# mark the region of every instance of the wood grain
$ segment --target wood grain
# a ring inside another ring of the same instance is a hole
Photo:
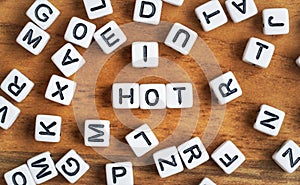
[[[300,171],[290,174],[285,173],[272,161],[271,156],[276,149],[287,139],[291,139],[300,144],[299,132],[300,128],[300,101],[299,90],[300,70],[294,62],[300,53],[300,17],[300,0],[290,0],[256,1],[260,13],[252,18],[239,24],[229,23],[209,33],[203,32],[193,10],[206,1],[202,0],[195,1],[186,0],[182,7],[175,7],[168,4],[163,5],[162,21],[179,22],[196,31],[207,44],[215,55],[223,72],[233,71],[237,78],[243,90],[243,96],[227,105],[225,117],[221,128],[216,138],[208,147],[209,154],[225,140],[232,140],[246,156],[247,160],[240,168],[231,175],[225,175],[217,165],[211,160],[203,165],[192,170],[186,170],[182,173],[165,179],[160,178],[154,165],[138,167],[134,167],[135,184],[198,184],[204,176],[212,179],[218,184],[266,184],[270,185],[281,184],[288,184],[293,185],[300,184]],[[81,0],[52,0],[53,4],[61,11],[60,17],[47,31],[52,38],[40,56],[34,56],[23,49],[14,41],[23,27],[29,20],[25,15],[26,11],[34,1],[17,1],[1,0],[0,35],[0,82],[4,79],[11,69],[17,68],[34,82],[35,86],[33,90],[23,103],[17,103],[8,98],[1,90],[0,95],[7,98],[21,109],[22,113],[16,122],[8,131],[0,130],[0,177],[6,172],[24,163],[30,158],[45,151],[50,151],[57,162],[68,150],[74,149],[90,164],[91,168],[76,184],[106,184],[105,164],[110,162],[92,149],[84,146],[82,136],[76,123],[72,106],[61,106],[45,99],[44,95],[49,79],[52,74],[62,75],[49,58],[65,43],[63,36],[70,18],[75,16],[88,20]],[[130,48],[128,47],[111,57],[99,75],[95,93],[97,109],[101,118],[112,120],[112,135],[124,143],[124,136],[132,130],[122,124],[114,114],[110,99],[111,87],[114,78],[122,68],[130,62]],[[161,55],[179,65],[188,73],[196,88],[200,99],[200,116],[193,136],[202,136],[210,116],[211,100],[207,81],[202,71],[189,56],[183,56],[160,43],[160,51]],[[253,36],[272,42],[276,47],[275,54],[268,69],[259,69],[240,61],[248,39]],[[287,113],[279,137],[270,137],[255,131],[252,127],[259,109],[260,105],[265,103],[278,108]],[[63,117],[62,135],[61,142],[56,144],[47,144],[34,141],[34,130],[35,118],[36,114],[48,114],[59,115]],[[288,35],[278,36],[266,36],[262,34],[261,10],[273,7],[285,7],[289,9],[291,30]],[[134,4],[134,0],[112,0],[114,11],[112,15],[92,21],[99,28],[109,21],[114,20],[120,25],[132,22]],[[166,110],[166,116],[162,123],[153,130],[161,141],[168,137],[176,127],[181,111],[177,110]],[[151,114],[147,111],[134,110],[132,114],[141,119],[146,119]],[[59,176],[44,184],[69,184],[60,174]],[[164,79],[152,78],[144,78],[139,83],[151,83],[158,82],[165,83]],[[0,184],[5,184],[4,178],[0,178]],[[86,50],[77,47],[82,54]],[[221,0],[223,7],[225,0]]]

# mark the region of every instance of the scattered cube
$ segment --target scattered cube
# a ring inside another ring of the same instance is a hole
[[[97,147],[108,147],[110,143],[110,121],[104,120],[86,120],[85,123],[84,138],[85,144],[86,146]]]
[[[245,160],[245,157],[239,149],[230,141],[226,141],[213,152],[211,156],[212,158],[226,174],[230,174],[234,172]]]
[[[16,185],[20,184],[27,185],[36,185],[36,184],[33,179],[29,170],[29,169],[26,164],[24,164],[4,174],[4,176],[5,180],[8,185]]]
[[[76,151],[72,150],[71,150],[61,158],[55,165],[58,171],[72,184],[79,180],[89,169],[90,168],[88,164],[81,158]]]
[[[198,136],[178,146],[178,151],[185,165],[188,169],[192,169],[197,167],[209,160],[209,155],[206,150],[205,147]]]
[[[80,46],[84,48],[88,48],[90,45],[94,34],[96,29],[96,25],[82,19],[76,17],[72,17],[72,18],[69,23],[66,31],[64,37],[65,40],[72,43]]]
[[[60,141],[61,129],[62,118],[60,116],[44,115],[37,115],[36,119],[35,132],[35,139],[36,141],[47,142],[51,142],[53,143],[58,142]]]
[[[230,16],[234,23],[238,23],[251,17],[252,17],[258,13],[258,10],[254,1],[255,0],[226,0],[225,3],[227,9],[230,15]]]
[[[165,178],[176,174],[181,172],[185,169],[184,168],[180,158],[179,154],[175,146],[173,146],[159,151],[153,154],[154,161],[156,165],[156,167],[161,178]]]
[[[56,75],[52,75],[51,79],[50,80],[46,91],[45,98],[55,102],[59,103],[63,105],[70,105],[74,95],[76,87],[76,82],[72,81],[62,77]]]
[[[285,171],[289,173],[291,173],[295,172],[300,165],[300,148],[294,141],[290,140],[288,140],[274,153],[272,157],[275,162]]]
[[[26,15],[35,23],[41,28],[44,30],[48,29],[50,27],[60,14],[60,11],[48,1],[46,0],[36,0],[28,10],[27,9]]]
[[[157,146],[158,146],[159,142],[157,138],[150,128],[147,124],[144,124],[127,135],[125,138],[131,148],[137,157],[140,157],[144,155]]]
[[[296,61],[296,63],[300,68],[300,55]]]
[[[15,106],[12,104],[7,100],[4,97],[0,96],[0,127],[6,130],[10,128],[16,120],[20,113],[20,109]]]
[[[28,22],[24,28],[22,30],[18,36],[16,40],[16,42],[28,51],[35,55],[39,55],[45,47],[47,44],[50,38],[50,35],[46,32],[37,26],[33,23],[32,22]]]
[[[172,27],[164,43],[168,46],[184,55],[188,55],[190,52],[196,40],[197,40],[198,34],[194,31],[181,24],[177,23],[175,23]]]
[[[223,105],[237,98],[242,95],[242,91],[233,73],[232,72],[228,72],[224,74],[209,82],[210,87],[218,100],[219,104]]]
[[[288,9],[284,8],[270,8],[272,9],[267,9],[263,10],[262,14],[263,18],[263,31],[265,35],[277,35],[288,34],[289,32],[289,14]]]
[[[27,161],[27,164],[34,180],[36,184],[41,184],[57,176],[58,174],[57,170],[56,169],[52,158],[50,152],[47,152],[40,154],[32,158]]]
[[[160,23],[161,14],[162,10],[162,1],[160,0],[136,0],[133,19],[135,22],[139,22],[148,24],[157,25]]]
[[[260,109],[260,111],[258,115],[255,123],[254,126],[255,129],[263,133],[273,136],[277,136],[279,132],[283,122],[285,115],[286,114],[282,111],[270,106],[266,105],[262,105]]]
[[[131,162],[120,162],[118,163],[114,163],[106,164],[106,173],[107,185],[134,185],[133,169],[132,164]]]
[[[270,63],[275,50],[275,46],[272,44],[257,38],[251,37],[253,38],[250,38],[244,52],[243,59],[244,62],[257,66],[261,68],[266,68],[268,67]]]
[[[163,84],[144,84],[140,85],[140,108],[143,109],[165,109],[166,107],[166,86]]]
[[[158,43],[156,42],[136,42],[132,43],[132,66],[136,68],[149,68],[158,67],[159,61],[159,52]]]
[[[95,19],[100,18],[113,13],[113,9],[110,0],[83,0],[87,14],[90,20],[91,19]]]
[[[166,85],[167,97],[167,107],[170,108],[191,108],[193,105],[193,88],[191,83],[171,83]]]
[[[34,86],[34,83],[30,80],[24,75],[19,71],[17,69],[13,69],[7,76],[4,80],[1,85],[1,89],[9,96],[16,101],[20,103],[21,102],[26,98]]]
[[[127,41],[127,37],[126,36],[120,28],[115,21],[111,21],[105,25],[98,30],[94,35],[94,38],[102,50],[105,54],[109,54],[116,50],[118,48],[124,43]]]
[[[183,5],[184,1],[185,0],[162,0],[165,2],[175,6],[179,6],[178,7]]]
[[[226,15],[219,1],[217,0],[211,0],[206,3],[200,6],[195,9],[195,12],[202,26],[203,30],[207,32],[212,30],[223,25],[228,22],[227,16]]]
[[[67,43],[54,54],[51,58],[51,59],[53,62],[63,74],[67,77],[69,77],[74,74],[85,64],[85,60],[84,59],[72,44],[68,43]]]
[[[208,178],[204,178],[199,185],[216,185],[212,180]]]
[[[135,83],[114,83],[112,87],[112,96],[113,108],[118,109],[134,109],[139,108],[140,104],[139,95],[139,84]]]

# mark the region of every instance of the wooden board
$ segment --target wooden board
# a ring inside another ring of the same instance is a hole
[[[203,165],[192,170],[185,169],[183,173],[164,179],[159,178],[155,165],[134,167],[134,174],[135,184],[189,184],[198,184],[204,176],[212,179],[218,184],[266,184],[270,185],[281,184],[300,185],[300,169],[292,174],[285,173],[272,161],[271,157],[274,151],[286,140],[291,139],[300,144],[299,132],[300,128],[300,100],[299,91],[300,69],[296,66],[295,61],[300,54],[300,36],[299,32],[300,22],[300,0],[292,0],[256,1],[260,13],[252,18],[239,24],[229,23],[209,33],[203,31],[194,13],[194,9],[205,2],[204,0],[195,1],[186,0],[182,7],[176,7],[163,3],[162,21],[179,22],[196,31],[213,52],[223,72],[233,71],[237,78],[243,90],[243,96],[227,105],[225,116],[217,136],[208,147],[209,154],[225,140],[232,140],[246,156],[247,160],[238,170],[231,175],[225,175],[217,165],[211,160]],[[38,56],[34,56],[23,49],[14,41],[23,27],[29,20],[24,14],[33,1],[17,1],[1,0],[0,35],[0,82],[15,67],[27,76],[35,83],[35,87],[23,103],[17,103],[10,99],[1,91],[0,95],[6,97],[21,109],[22,113],[16,122],[8,131],[0,130],[0,177],[6,172],[24,163],[30,158],[45,151],[50,151],[53,155],[54,160],[58,161],[68,150],[74,149],[90,164],[91,168],[76,184],[106,184],[105,164],[111,162],[92,149],[84,146],[83,139],[76,122],[72,106],[62,106],[44,99],[45,90],[52,74],[62,75],[50,59],[53,53],[66,43],[63,37],[68,23],[71,17],[75,16],[88,20],[83,4],[81,0],[57,0],[52,2],[61,12],[60,18],[46,31],[51,35],[51,39],[43,52]],[[98,113],[101,119],[110,119],[112,126],[112,135],[117,139],[125,143],[124,137],[132,130],[120,122],[113,111],[110,100],[111,86],[119,71],[131,61],[130,54],[130,47],[126,47],[110,58],[99,75],[95,92],[95,97]],[[199,118],[195,129],[192,135],[202,137],[211,115],[211,97],[207,80],[203,72],[190,56],[183,56],[160,43],[160,55],[182,67],[190,77],[196,89],[200,104]],[[242,55],[248,39],[253,36],[273,43],[276,47],[275,54],[268,69],[259,69],[241,61]],[[256,131],[252,128],[260,105],[265,103],[278,108],[287,113],[279,137],[270,137]],[[62,135],[61,142],[56,144],[41,143],[34,141],[34,132],[35,118],[36,114],[51,114],[63,116]],[[290,34],[281,36],[266,36],[262,34],[262,21],[261,11],[266,8],[284,7],[289,9],[290,17]],[[99,28],[109,21],[114,20],[121,25],[132,22],[134,4],[134,0],[112,0],[114,14],[92,21]],[[158,125],[154,130],[160,141],[165,140],[176,128],[181,114],[181,110],[165,110],[165,116],[162,123]],[[159,111],[150,112],[141,110],[134,110],[133,113],[137,118],[154,123],[158,120],[146,120],[151,113],[155,116]],[[166,83],[166,80],[154,77],[142,78],[139,83]],[[60,174],[59,176],[44,184],[69,184]],[[0,184],[5,184],[4,178],[0,178]],[[86,51],[81,48],[77,47],[82,54]],[[224,8],[224,0],[220,0]],[[185,124],[190,125],[189,119]],[[172,73],[171,69],[165,73]]]

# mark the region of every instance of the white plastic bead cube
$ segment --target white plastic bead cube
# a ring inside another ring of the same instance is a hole
[[[132,164],[131,162],[120,162],[118,163],[112,163],[106,164],[106,175],[107,185],[134,185],[133,169]]]
[[[139,84],[135,83],[114,83],[112,87],[112,96],[113,108],[118,109],[134,109],[139,108],[140,104],[139,95],[140,95],[139,88]]]
[[[263,31],[265,35],[277,35],[288,34],[289,32],[289,14],[288,9],[284,8],[270,8],[272,9],[267,9],[263,10],[262,14],[263,18]]]
[[[232,173],[246,160],[245,157],[239,149],[230,141],[226,141],[213,152],[211,156],[212,158],[226,174],[230,174]]]
[[[251,17],[252,17],[258,13],[258,10],[254,1],[255,0],[226,0],[225,3],[227,9],[230,15],[230,16],[234,23],[238,23]]]
[[[1,89],[9,96],[13,99],[18,102],[22,102],[28,95],[34,86],[34,83],[30,80],[24,75],[19,71],[17,69],[13,69],[6,77],[2,83],[1,85]]]
[[[200,6],[195,9],[195,12],[202,26],[203,30],[207,32],[212,30],[223,25],[228,22],[227,16],[226,15],[219,1],[217,0],[211,0],[206,3]]]
[[[176,174],[182,172],[184,169],[183,165],[180,158],[179,154],[176,147],[174,146],[159,151],[153,154],[154,161],[156,165],[156,167],[161,178],[165,178]]]
[[[162,1],[160,0],[136,0],[134,11],[134,13],[133,20],[136,22],[146,23],[147,24],[158,25],[160,21],[162,9]]]
[[[91,19],[95,19],[100,18],[113,13],[113,9],[110,0],[83,0],[87,14],[90,20]]]
[[[72,44],[68,43],[67,43],[54,54],[51,58],[51,59],[53,62],[63,74],[67,77],[69,77],[75,73],[85,64],[85,60],[84,59]]]
[[[171,4],[175,6],[182,6],[184,2],[184,0],[162,0],[165,2]]]
[[[156,42],[136,42],[132,43],[132,66],[136,68],[147,68],[158,67],[159,61],[159,52],[158,43]]]
[[[45,30],[50,27],[60,14],[59,10],[48,1],[46,0],[36,0],[28,10],[27,9],[26,15],[35,23],[41,28],[44,30]]]
[[[200,137],[196,137],[178,146],[178,151],[185,165],[188,169],[192,169],[204,163],[209,160],[209,156],[205,148],[205,147],[199,138]]]
[[[165,109],[166,107],[166,86],[163,84],[144,84],[140,85],[140,108],[143,109]]]
[[[61,158],[55,165],[57,169],[70,183],[74,183],[80,179],[89,169],[90,167],[84,160],[81,156],[79,156],[77,152],[73,150],[71,150]]]
[[[50,80],[46,91],[45,98],[55,102],[59,103],[63,105],[70,105],[74,95],[76,87],[76,82],[72,81],[62,77],[56,75],[52,75],[51,79]]]
[[[27,163],[28,166],[32,176],[36,184],[41,184],[57,176],[58,174],[57,170],[56,169],[52,158],[50,152],[47,152],[40,154],[28,160]]]
[[[16,120],[20,113],[20,109],[15,106],[7,100],[4,97],[0,96],[0,127],[6,130],[10,128]]]
[[[150,128],[147,124],[144,124],[127,135],[125,138],[131,148],[137,157],[140,157],[144,155],[151,150],[158,146],[159,142],[157,138]]]
[[[168,46],[184,55],[188,55],[194,44],[198,36],[198,34],[194,31],[181,24],[177,23],[175,23],[172,27],[164,43]]]
[[[18,36],[16,40],[16,42],[28,51],[35,55],[36,55],[40,54],[45,47],[48,42],[50,38],[50,35],[46,32],[31,22],[28,22],[24,28],[22,30]]]
[[[300,55],[296,61],[296,63],[300,68]]]
[[[60,141],[61,129],[62,118],[60,116],[44,115],[37,115],[36,119],[35,132],[35,139],[36,141],[47,142],[58,142]]]
[[[66,31],[64,37],[65,40],[72,43],[80,46],[84,48],[88,48],[90,45],[94,34],[96,29],[96,25],[82,19],[76,17],[72,17],[72,18],[69,23]]]
[[[199,185],[216,185],[212,180],[208,178],[204,178]]]
[[[257,38],[251,37],[253,38],[250,38],[245,49],[243,57],[243,61],[252,65],[258,66],[258,67],[262,68],[266,68],[268,67],[270,63],[275,50],[275,46],[272,44]]]
[[[275,162],[285,171],[289,173],[291,173],[295,172],[300,165],[300,148],[294,141],[290,140],[288,140],[274,153],[272,157]]]
[[[282,111],[270,106],[266,105],[262,105],[260,109],[260,111],[258,115],[255,123],[254,126],[255,129],[263,133],[273,136],[277,136],[279,132],[283,122],[285,115],[286,114]]]
[[[116,50],[119,47],[124,43],[126,42],[127,38],[126,36],[120,28],[115,21],[111,21],[105,25],[95,32],[97,33],[94,34],[94,38],[102,50],[105,54],[109,54]]]
[[[5,182],[6,180],[7,185],[16,185],[20,184],[29,185],[36,185],[36,184],[33,179],[29,170],[29,169],[26,164],[24,164],[4,174]]]
[[[218,100],[219,104],[223,105],[241,96],[242,95],[242,91],[233,73],[232,72],[228,72],[224,74],[209,82],[210,87]]]
[[[104,120],[86,120],[85,123],[84,138],[85,144],[86,146],[97,147],[108,147],[110,143],[110,121]]]
[[[193,105],[193,88],[191,83],[171,83],[166,85],[167,97],[167,107],[170,108],[191,108]]]

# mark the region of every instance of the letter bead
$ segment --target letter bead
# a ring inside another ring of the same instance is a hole
[[[15,106],[7,100],[4,97],[0,96],[0,127],[6,130],[10,128],[16,120],[20,113],[20,109]]]
[[[95,19],[103,17],[113,13],[113,9],[110,0],[83,0],[87,14],[90,20],[91,19]]]
[[[134,185],[133,169],[132,164],[131,162],[120,162],[118,163],[112,163],[106,164],[106,173],[107,185]]]
[[[29,170],[29,169],[26,164],[24,164],[4,174],[5,182],[6,180],[7,185],[16,185],[20,184],[31,185],[36,185],[36,184],[33,179]]]
[[[85,123],[84,138],[85,144],[86,146],[97,147],[108,147],[110,143],[110,121],[104,120],[86,120]]]
[[[162,9],[162,1],[160,0],[136,0],[134,11],[134,13],[133,20],[136,22],[146,23],[147,24],[158,25],[160,21]]]
[[[139,88],[139,84],[135,83],[114,83],[112,89],[112,96],[113,108],[118,109],[135,109],[139,108],[140,104],[139,95],[140,95]]]
[[[35,132],[35,139],[36,141],[45,142],[49,142],[56,143],[60,141],[61,129],[61,125],[62,119],[60,116],[44,115],[37,115],[36,119]]]
[[[288,34],[289,32],[289,14],[288,9],[284,8],[270,8],[272,9],[267,9],[263,10],[262,14],[263,18],[263,31],[265,35],[277,35]]]

